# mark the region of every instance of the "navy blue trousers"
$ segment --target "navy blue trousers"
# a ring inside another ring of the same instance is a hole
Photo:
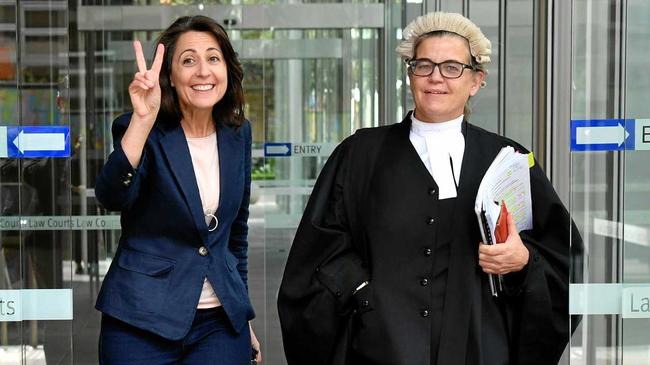
[[[248,326],[239,335],[234,331],[222,307],[207,309],[198,309],[191,328],[184,340],[172,341],[135,327],[107,315],[103,314],[99,342],[99,361],[101,365],[163,365],[182,364],[191,365],[195,364],[208,365],[251,365],[251,342]]]

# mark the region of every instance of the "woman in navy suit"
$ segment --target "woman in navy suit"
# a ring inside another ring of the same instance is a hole
[[[134,113],[119,116],[113,124],[114,149],[97,179],[96,196],[105,209],[121,211],[122,234],[116,254],[103,283],[96,306],[103,313],[98,355],[102,364],[200,364],[241,365],[251,363],[251,348],[259,352],[259,344],[248,322],[255,316],[248,296],[247,275],[247,226],[251,170],[251,128],[244,116],[244,101],[242,87],[243,69],[224,29],[207,16],[181,17],[160,35],[152,67],[147,69],[140,42],[134,42],[138,70],[128,89]],[[253,360],[262,361],[258,353]]]

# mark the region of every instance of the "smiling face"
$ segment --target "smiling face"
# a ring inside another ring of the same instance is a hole
[[[211,34],[206,32],[189,31],[182,34],[177,40],[171,64],[171,83],[177,94],[181,110],[183,114],[205,111],[211,111],[213,106],[221,100],[226,92],[228,85],[227,67],[220,47],[217,41]]]
[[[410,86],[415,104],[415,117],[419,120],[427,122],[443,122],[451,120],[463,114],[464,107],[469,98],[477,93],[484,77],[483,72],[464,69],[462,76],[456,79],[446,79],[440,74],[439,67],[436,67],[431,75],[422,77],[413,75],[409,71]],[[436,63],[447,61],[454,61],[466,64],[471,64],[468,43],[463,37],[445,35],[429,37],[421,41],[414,53],[414,59],[428,59]]]

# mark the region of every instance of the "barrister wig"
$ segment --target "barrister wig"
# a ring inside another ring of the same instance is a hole
[[[412,58],[419,41],[431,34],[440,33],[454,33],[464,38],[468,41],[471,54],[473,58],[472,63],[478,69],[485,72],[487,65],[490,61],[491,47],[491,43],[474,23],[460,14],[455,13],[437,12],[432,12],[427,14],[420,16],[414,20],[403,30],[402,35],[403,40],[396,49],[397,53],[407,60]]]

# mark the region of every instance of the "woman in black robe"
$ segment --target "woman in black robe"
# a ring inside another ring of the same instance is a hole
[[[568,213],[537,163],[530,168],[533,228],[518,232],[510,218],[508,237],[502,245],[483,245],[473,205],[481,179],[499,151],[507,145],[522,153],[529,153],[517,143],[468,123],[467,102],[484,84],[491,43],[472,22],[458,14],[431,13],[414,20],[403,32],[404,40],[397,50],[406,60],[415,107],[399,124],[359,130],[339,145],[322,170],[305,211],[290,252],[277,300],[285,349],[289,365],[320,364],[452,365],[457,364],[556,364],[569,339],[568,296],[570,239],[578,240]],[[487,273],[503,275],[503,291],[495,298],[491,293]]]

